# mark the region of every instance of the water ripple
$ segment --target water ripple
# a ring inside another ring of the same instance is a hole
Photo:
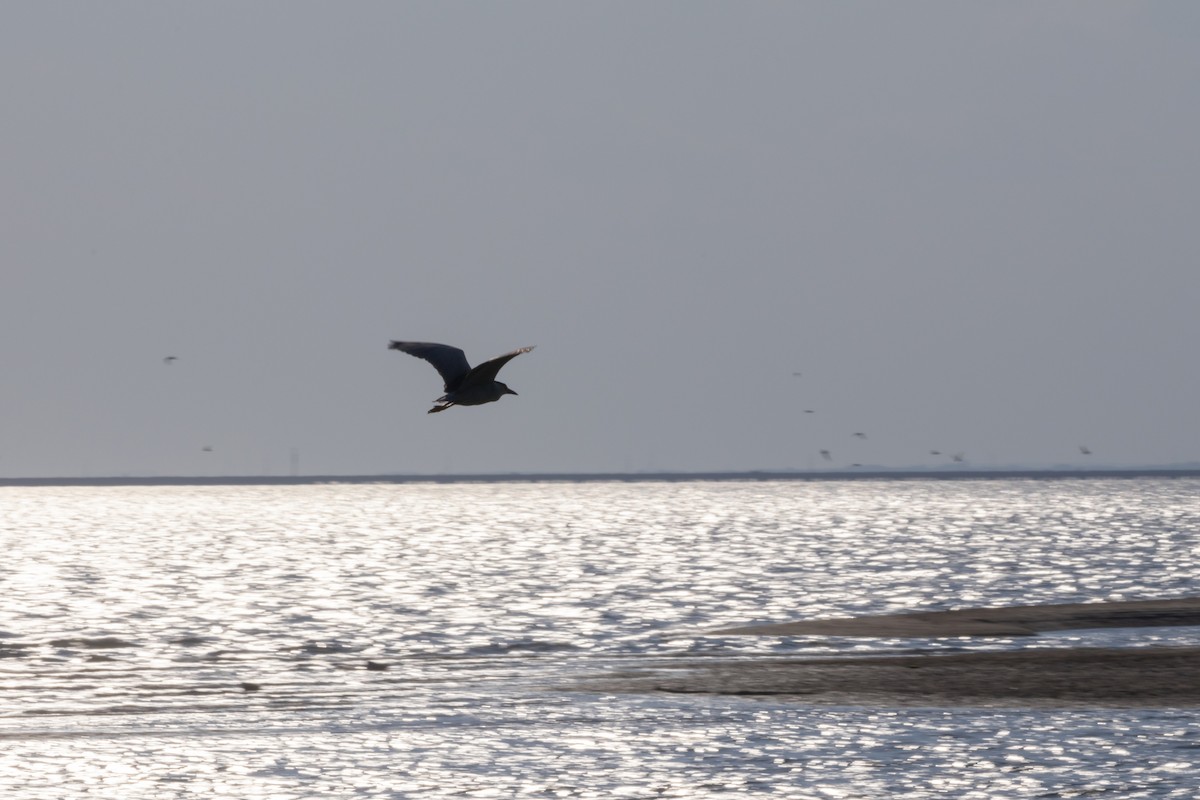
[[[1187,797],[1200,752],[1200,731],[1190,712],[1167,709],[1120,712],[819,708],[734,698],[608,696],[555,690],[571,675],[644,666],[683,655],[695,658],[1091,645],[1199,644],[1197,629],[1070,631],[1035,638],[935,641],[709,637],[704,630],[756,622],[991,605],[1135,599],[1196,593],[1200,567],[1200,507],[1195,480],[1148,480],[403,484],[282,486],[0,488],[0,590],[0,787],[8,796],[59,797],[67,786],[86,786],[95,797],[430,797],[449,796],[690,797],[767,792],[786,797]]]

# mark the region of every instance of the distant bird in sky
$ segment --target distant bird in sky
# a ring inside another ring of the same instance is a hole
[[[178,360],[176,356],[168,355],[162,359],[164,364],[171,365],[174,361]]]
[[[1089,455],[1093,452],[1085,445],[1080,445],[1079,448],[1080,453],[1084,455]]]
[[[942,455],[941,451],[937,450],[930,450],[929,453],[931,455]]]
[[[965,458],[965,453],[957,453],[952,456],[952,460],[955,462],[960,463],[964,462]]]
[[[819,452],[822,457],[827,461],[832,461],[832,456],[830,451],[826,449],[821,449]]]
[[[863,432],[855,432],[852,436],[862,439],[866,439],[867,437],[865,433]]]
[[[802,376],[802,372],[796,371],[792,372],[792,376],[797,378]]]
[[[816,412],[812,409],[804,409],[802,413],[811,414]]]
[[[202,447],[202,452],[213,452],[213,447],[209,445],[206,445]]]
[[[531,351],[533,347],[524,347],[486,361],[472,368],[466,358],[464,351],[458,348],[439,343],[398,341],[392,340],[388,349],[395,349],[425,360],[434,366],[443,379],[445,394],[433,401],[437,404],[426,413],[441,412],[454,405],[478,405],[496,401],[506,394],[518,394],[505,384],[495,379],[498,372],[507,362],[518,355]]]

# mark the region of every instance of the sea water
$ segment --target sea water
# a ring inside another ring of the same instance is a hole
[[[1038,709],[830,707],[772,698],[596,693],[586,679],[620,670],[666,668],[685,660],[1093,645],[1200,644],[1198,628],[1079,631],[1025,638],[914,640],[706,636],[720,626],[973,606],[1166,598],[1200,591],[1200,481],[1193,479],[1065,480],[652,481],[0,487],[0,796],[7,798],[705,797],[766,795],[804,798],[1193,797],[1200,768],[1200,725],[1194,709]]]

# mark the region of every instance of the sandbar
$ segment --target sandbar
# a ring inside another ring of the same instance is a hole
[[[1026,636],[1049,631],[1125,627],[1200,626],[1200,596],[1168,599],[978,608],[800,621],[719,629],[709,632],[715,635],[734,635],[886,637]]]
[[[948,653],[936,651],[865,656],[713,658],[685,658],[607,674],[586,682],[589,691],[738,695],[824,704],[881,706],[1090,707],[1200,706],[1200,646],[1057,647],[1020,645],[1016,648]],[[803,621],[722,629],[710,633],[725,635],[916,637],[1036,636],[1040,632],[1095,628],[1200,625],[1200,596],[1174,599],[969,609],[853,618]]]

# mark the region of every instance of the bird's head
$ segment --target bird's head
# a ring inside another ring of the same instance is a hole
[[[516,395],[518,393],[510,389],[505,383],[497,381],[496,383],[501,390],[501,395],[509,394]]]

